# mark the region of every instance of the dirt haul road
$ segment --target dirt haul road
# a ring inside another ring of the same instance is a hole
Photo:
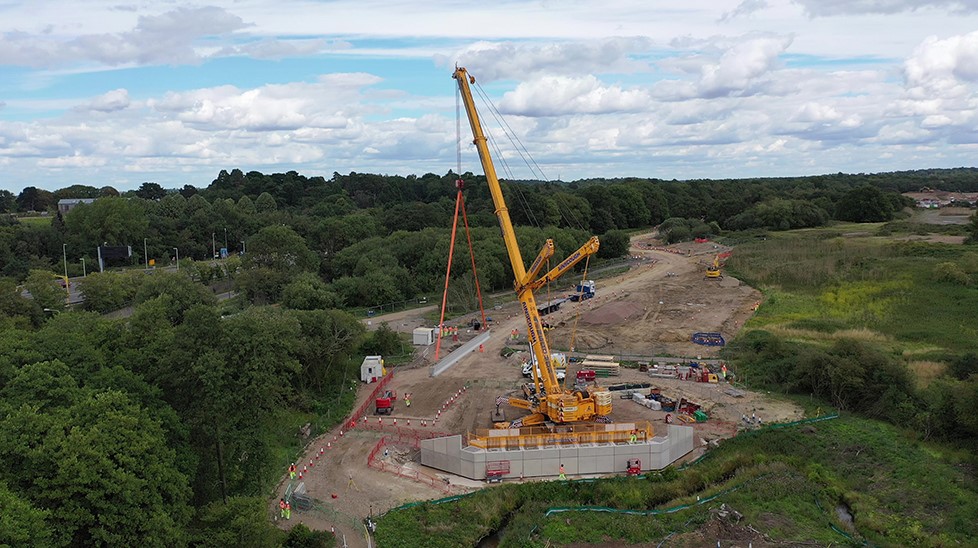
[[[692,344],[689,337],[695,331],[718,331],[730,340],[748,319],[761,295],[727,275],[721,280],[705,279],[705,269],[716,254],[728,250],[710,243],[688,244],[660,250],[652,235],[633,236],[629,271],[611,278],[597,279],[597,296],[580,304],[565,303],[562,309],[543,318],[555,327],[546,333],[555,350],[568,349],[572,338],[578,350],[597,354],[714,356],[719,349]],[[299,465],[315,464],[303,477],[308,494],[323,503],[319,511],[296,513],[284,528],[300,521],[315,529],[336,530],[352,546],[366,546],[362,519],[410,501],[435,498],[479,488],[482,484],[423,467],[415,461],[417,451],[391,446],[377,457],[389,467],[403,466],[402,472],[418,471],[436,480],[425,484],[367,467],[367,458],[383,434],[357,427],[340,437],[338,429],[311,442]],[[397,418],[399,431],[440,431],[459,435],[489,426],[496,396],[517,391],[522,382],[520,362],[528,355],[524,351],[504,359],[500,354],[505,346],[525,350],[525,344],[509,340],[514,329],[525,335],[525,323],[514,302],[492,311],[492,336],[486,344],[436,378],[430,378],[428,366],[434,360],[431,348],[417,367],[398,369],[389,386],[399,394],[392,417],[382,418],[390,435],[392,419]],[[602,380],[606,384],[621,382],[651,382],[672,398],[686,397],[702,405],[712,418],[706,423],[695,425],[697,446],[735,434],[742,416],[755,414],[765,422],[800,419],[802,410],[756,393],[726,393],[729,386],[651,377],[634,369],[623,369],[621,377]],[[657,429],[662,429],[665,413],[649,410],[633,402],[615,398],[612,419],[619,422],[650,420]],[[371,327],[387,321],[394,330],[409,331],[421,324],[424,309],[371,318]],[[460,327],[461,342],[443,340],[441,357],[475,334]],[[576,280],[566,278],[559,289],[551,288],[550,299],[568,294]],[[365,401],[374,385],[360,385],[358,401]],[[277,502],[288,482],[284,479],[270,509],[277,516]],[[504,406],[508,418],[516,418],[524,412]],[[463,386],[467,388],[455,401],[443,407]],[[405,407],[403,394],[411,393],[411,409]],[[539,292],[538,302],[548,299],[546,290]],[[372,414],[366,418],[372,426],[378,419]],[[455,320],[463,327],[470,317]],[[328,444],[322,459],[314,458]]]

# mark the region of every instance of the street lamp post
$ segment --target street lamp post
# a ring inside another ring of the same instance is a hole
[[[224,239],[225,249],[227,252],[228,248],[228,242],[227,229],[225,226],[224,231]]]
[[[245,241],[241,241],[242,247],[242,255],[245,254]]]
[[[146,268],[147,271],[149,267],[148,261],[147,242],[147,238],[144,238],[144,256]]]
[[[85,258],[83,257],[81,257],[81,261],[83,266],[83,277],[87,277],[87,271],[86,267]]]
[[[176,270],[179,271],[179,255],[178,248],[174,247],[175,254]]]
[[[212,232],[212,256],[216,256],[217,255],[216,248],[216,244],[215,233]]]
[[[64,278],[65,282],[66,298],[66,306],[70,305],[70,284],[68,276],[67,266],[66,243],[63,243],[64,272],[65,272]]]

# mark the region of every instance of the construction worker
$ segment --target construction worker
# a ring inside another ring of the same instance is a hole
[[[405,396],[405,403],[406,407],[410,408],[411,404],[411,403],[410,399],[411,395],[410,393],[406,393]]]
[[[285,505],[285,518],[288,520],[292,519],[291,518],[291,506],[290,502],[286,502]]]
[[[285,503],[284,498],[280,500],[279,506],[280,508],[280,516],[283,518],[287,517],[286,516],[286,501]]]
[[[637,429],[633,429],[631,432],[630,441],[630,443],[636,443],[637,439],[637,435],[638,433]]]
[[[294,480],[296,475],[296,468],[295,463],[292,463],[288,469],[290,476],[290,480]]]
[[[559,480],[565,480],[566,478],[565,473],[565,469],[563,464],[560,464],[559,471]]]

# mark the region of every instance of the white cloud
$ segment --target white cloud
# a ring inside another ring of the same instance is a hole
[[[747,17],[756,12],[769,7],[767,0],[741,0],[741,1],[734,10],[724,13],[720,18],[721,21],[725,21],[739,17]]]
[[[104,158],[76,155],[71,156],[65,156],[53,158],[46,158],[38,161],[38,166],[45,168],[83,168],[100,167],[107,164],[107,160]]]
[[[978,82],[978,31],[966,35],[950,37],[942,40],[932,36],[924,40],[915,50],[913,54],[904,64],[904,74],[909,88],[920,88],[927,93],[952,94],[967,93],[960,87],[962,83]]]
[[[700,95],[704,97],[718,97],[726,95],[741,95],[755,93],[753,86],[763,76],[778,66],[778,58],[791,43],[790,37],[763,37],[749,39],[731,47],[724,52],[717,62],[703,65],[701,69],[701,76],[698,87]]]
[[[20,31],[4,32],[0,37],[0,64],[39,67],[53,67],[70,65],[79,62],[93,62],[109,65],[116,65],[134,62],[146,64],[199,62],[202,58],[195,50],[195,43],[204,37],[224,36],[249,26],[240,18],[217,7],[180,8],[158,15],[140,16],[132,30],[114,33],[84,34],[67,38],[61,35],[44,33],[32,34]]]
[[[650,100],[648,93],[640,90],[625,90],[618,86],[604,86],[595,76],[590,75],[580,78],[557,76],[542,77],[518,84],[515,90],[506,94],[499,104],[500,110],[505,113],[534,116],[553,116],[567,114],[603,114],[644,110],[649,106]]]
[[[127,89],[116,89],[95,98],[89,103],[88,107],[92,110],[103,112],[110,112],[124,109],[130,106],[130,101]]]
[[[550,74],[576,74],[593,71],[612,72],[636,72],[650,69],[647,63],[633,59],[634,55],[646,53],[654,45],[648,37],[616,37],[590,41],[576,41],[546,44],[478,41],[449,55],[434,55],[435,61],[444,67],[465,66],[474,70],[474,74],[482,83],[503,79],[528,79],[539,73]]]
[[[902,12],[915,11],[929,8],[947,10],[954,13],[969,13],[978,11],[978,0],[793,0],[803,6],[806,12],[812,16],[827,16],[861,14],[893,14]]]

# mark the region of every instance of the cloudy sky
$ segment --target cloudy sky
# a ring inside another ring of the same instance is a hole
[[[501,116],[509,135],[494,124],[487,104],[479,107],[500,149],[499,170],[506,177],[563,179],[632,176],[674,179],[798,175],[977,165],[978,135],[978,0],[565,0],[476,2],[451,0],[241,0],[190,2],[159,0],[0,0],[0,188],[18,192],[26,186],[56,189],[76,183],[130,189],[150,180],[169,188],[208,185],[222,168],[329,176],[352,171],[391,174],[445,173],[457,165],[455,63],[467,67]],[[462,171],[481,172],[463,119]],[[530,171],[509,138],[521,143],[539,170]]]

